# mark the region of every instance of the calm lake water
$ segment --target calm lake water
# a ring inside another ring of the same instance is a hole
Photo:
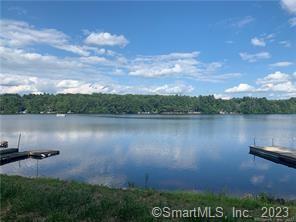
[[[68,115],[64,118],[53,115],[1,115],[1,139],[9,140],[9,146],[16,146],[19,132],[22,132],[21,150],[42,149],[60,149],[60,155],[38,161],[38,175],[48,177],[82,181],[94,184],[102,184],[114,187],[127,187],[128,182],[132,182],[137,186],[145,186],[145,177],[149,187],[166,190],[189,190],[223,192],[239,195],[264,192],[281,197],[296,198],[296,169],[275,163],[250,155],[248,145],[252,144],[254,136],[258,145],[270,145],[273,137],[275,144],[296,148],[296,115],[209,115],[187,116],[139,116],[135,115],[117,116],[82,115]],[[0,167],[0,172],[5,174],[35,177],[37,172],[37,160],[29,159],[9,164]]]

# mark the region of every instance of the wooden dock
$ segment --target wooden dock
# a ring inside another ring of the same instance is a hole
[[[291,167],[296,168],[296,150],[291,149],[282,147],[274,146],[259,146],[254,145],[250,146],[250,151],[249,153],[271,161],[276,163],[285,165]]]
[[[0,160],[0,165],[9,164],[7,163],[15,162],[21,160],[23,160],[29,158],[29,152],[27,151],[23,151],[25,152],[18,152],[2,154],[0,156],[1,157]]]
[[[36,150],[34,151],[29,151],[29,156],[36,159],[41,159],[56,155],[58,155],[60,152],[57,150]]]
[[[0,155],[2,155],[12,153],[18,152],[20,150],[17,148],[8,148],[6,149],[1,149],[0,151]]]
[[[38,150],[18,152],[20,151],[16,148],[8,148],[10,149],[2,150],[1,149],[2,153],[0,153],[0,165],[2,165],[13,162],[26,159],[29,158],[38,159],[42,159],[56,155],[58,155],[60,152],[57,150]]]

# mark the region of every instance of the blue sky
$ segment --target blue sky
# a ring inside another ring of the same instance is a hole
[[[206,95],[212,94],[219,98],[251,96],[274,98],[287,98],[296,96],[296,0],[283,0],[281,1],[243,1],[239,2],[223,1],[171,2],[167,1],[143,2],[122,2],[76,1],[54,2],[23,1],[1,2],[1,19],[0,42],[1,64],[1,93],[91,93],[95,92],[112,93]]]

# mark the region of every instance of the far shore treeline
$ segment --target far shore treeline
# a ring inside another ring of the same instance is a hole
[[[51,94],[30,95],[4,94],[0,94],[0,114],[30,113],[34,114],[47,113],[53,113],[108,114],[200,114],[234,114],[238,113],[245,114],[283,114],[296,113],[296,98],[292,98],[284,100],[269,100],[265,98],[255,98],[251,97],[235,98],[229,100],[215,99],[213,95],[196,97],[176,95],[167,96],[161,95],[127,95],[107,94],[96,93],[92,94],[59,94],[55,95]]]

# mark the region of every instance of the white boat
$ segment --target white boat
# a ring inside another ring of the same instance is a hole
[[[66,114],[56,114],[56,117],[66,117]]]

